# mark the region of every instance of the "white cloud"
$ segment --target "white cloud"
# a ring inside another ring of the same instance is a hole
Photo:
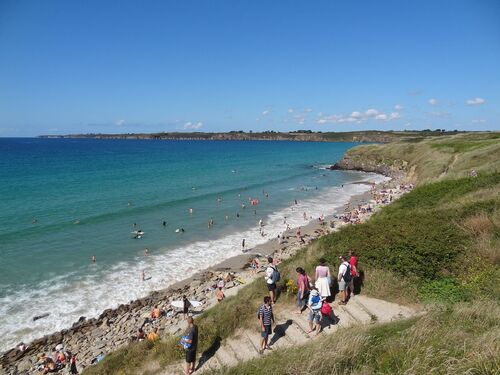
[[[268,114],[272,111],[269,110],[265,110],[260,114],[263,116],[269,115]]]
[[[485,103],[486,102],[485,99],[477,97],[476,98],[467,100],[466,103],[468,105],[480,105]]]
[[[312,109],[311,108],[307,108],[304,110],[307,114],[308,113],[312,112]]]
[[[316,119],[317,124],[338,123],[354,123],[352,122],[360,123],[372,120],[379,121],[389,121],[401,118],[401,114],[398,112],[385,113],[373,108],[371,108],[363,112],[359,111],[352,111],[349,115],[339,114],[326,116],[322,115],[318,115],[317,120]]]
[[[198,130],[202,128],[203,124],[202,122],[195,122],[197,123],[190,122],[186,122],[183,127],[186,130]]]
[[[394,107],[394,108],[396,111],[400,111],[404,109],[404,107],[399,104],[396,104]]]
[[[484,123],[488,122],[484,119],[475,119],[470,122],[474,123]]]
[[[293,108],[289,108],[288,111],[288,113],[293,113],[294,111],[294,109]]]
[[[433,105],[437,105],[438,102],[437,99],[433,98],[429,99],[428,102],[429,104],[435,106]]]
[[[115,125],[119,126],[123,126],[125,124],[125,120],[121,119],[117,121],[116,121]]]

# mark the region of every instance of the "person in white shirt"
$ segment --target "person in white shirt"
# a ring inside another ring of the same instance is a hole
[[[272,257],[268,257],[268,265],[265,272],[265,277],[268,289],[272,304],[276,303],[276,289],[277,287],[275,278],[276,276],[277,271],[278,272],[276,267],[273,263],[273,259]]]

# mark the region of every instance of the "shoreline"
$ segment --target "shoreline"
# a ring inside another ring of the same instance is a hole
[[[236,294],[240,287],[260,276],[245,268],[251,258],[258,254],[264,259],[273,254],[281,260],[288,258],[317,238],[337,230],[345,224],[341,223],[332,229],[327,225],[323,225],[315,218],[300,228],[306,244],[300,244],[295,237],[296,228],[292,228],[285,233],[287,237],[285,243],[280,244],[276,239],[270,239],[245,253],[225,259],[215,265],[199,271],[191,276],[160,290],[151,292],[148,296],[120,305],[116,308],[104,310],[97,318],[87,319],[82,317],[69,328],[42,337],[31,342],[23,353],[16,348],[3,352],[0,357],[0,368],[9,371],[24,371],[32,369],[39,353],[51,353],[55,346],[62,343],[65,349],[78,354],[79,369],[87,367],[94,358],[101,353],[109,353],[128,343],[139,327],[145,325],[151,309],[157,305],[166,310],[158,327],[160,335],[165,332],[178,333],[182,322],[170,305],[171,301],[181,299],[184,294],[203,303],[203,312],[216,303],[212,288],[221,278],[226,280],[225,291],[226,297]],[[371,190],[364,193],[351,196],[344,207],[355,207],[369,202],[372,195]],[[386,184],[399,185],[401,178],[394,178],[376,185],[379,191]],[[343,214],[342,207],[324,217],[326,223],[336,216]],[[362,215],[361,222],[366,220],[382,205],[375,205],[373,212]]]

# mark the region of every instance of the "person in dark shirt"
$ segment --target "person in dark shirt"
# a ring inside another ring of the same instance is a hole
[[[192,345],[186,349],[186,363],[184,373],[188,375],[193,373],[195,368],[196,354],[198,339],[198,327],[194,323],[194,319],[191,317],[187,317],[187,329],[185,342]]]

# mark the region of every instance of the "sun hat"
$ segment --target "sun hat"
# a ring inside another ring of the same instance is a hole
[[[312,296],[315,296],[319,295],[318,291],[314,289],[312,290],[310,291],[312,292],[310,292]]]

